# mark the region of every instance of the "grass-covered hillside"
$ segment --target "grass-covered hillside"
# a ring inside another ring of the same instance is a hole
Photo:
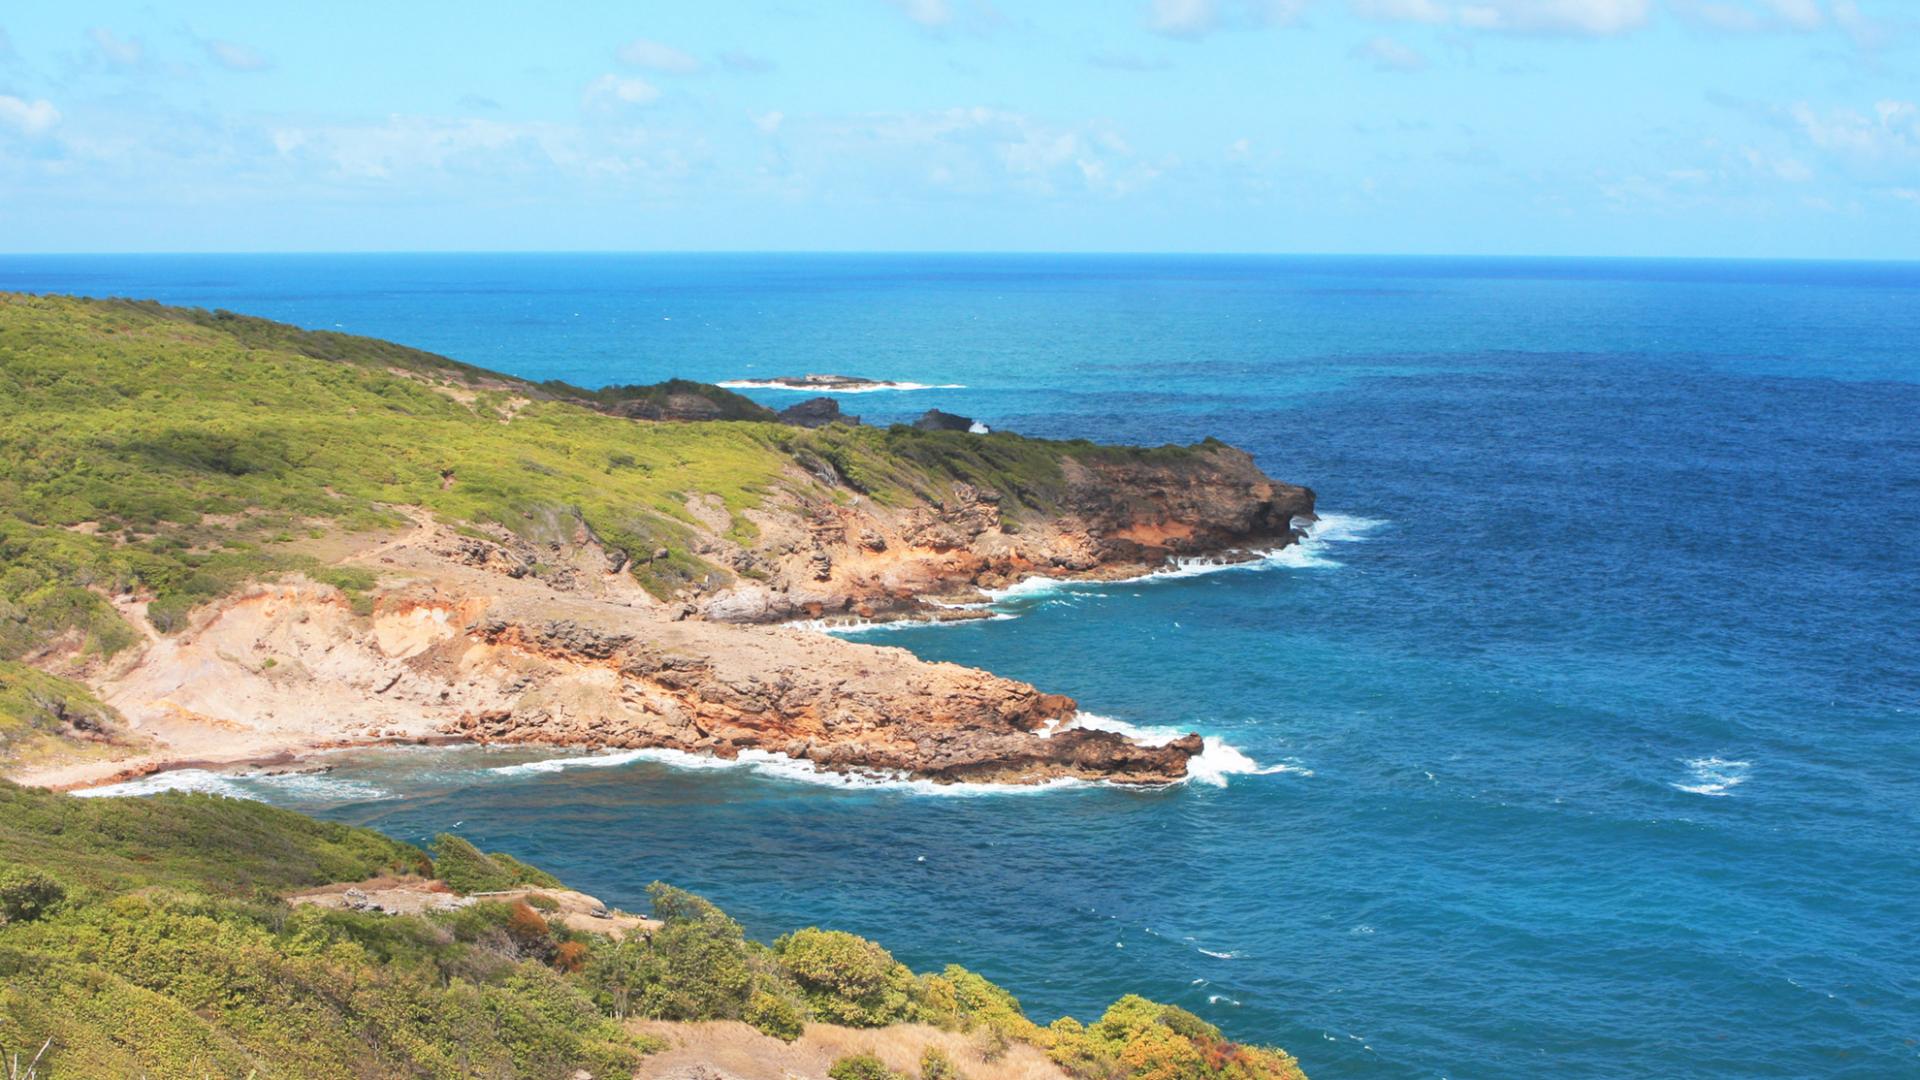
[[[659,930],[625,938],[575,929],[543,915],[553,901],[540,893],[422,915],[390,915],[284,903],[282,896],[304,888],[383,875],[432,875],[461,893],[559,886],[542,872],[445,836],[429,854],[373,833],[254,803],[203,795],[88,800],[0,783],[0,1051],[29,1060],[44,1047],[38,1075],[49,1080],[92,1077],[571,1077],[581,1068],[598,1077],[628,1076],[657,1044],[624,1021],[739,1019],[781,1039],[795,1039],[809,1022],[870,1029],[913,1021],[965,1033],[986,1049],[1021,1041],[1040,1048],[1070,1076],[1093,1079],[1298,1078],[1297,1064],[1283,1053],[1235,1045],[1187,1012],[1129,996],[1091,1025],[1064,1018],[1044,1028],[1027,1019],[1013,996],[962,967],[915,975],[872,942],[841,932],[808,928],[764,944],[746,939],[737,923],[699,897],[659,884],[651,892]]]
[[[767,411],[721,389],[678,382],[589,392],[560,384],[531,384],[399,345],[236,315],[141,302],[0,294],[0,661],[53,647],[75,657],[111,655],[138,639],[105,599],[127,591],[153,597],[149,617],[162,633],[178,626],[189,609],[252,578],[299,569],[355,593],[373,584],[366,571],[323,568],[299,543],[332,531],[405,524],[396,507],[423,507],[446,521],[503,526],[537,541],[584,523],[606,544],[624,551],[640,584],[663,597],[693,581],[732,578],[690,550],[689,493],[717,495],[734,514],[734,539],[750,543],[754,526],[737,512],[786,497],[796,471],[832,478],[838,498],[861,492],[885,504],[940,497],[959,479],[1001,491],[1008,516],[1045,512],[1063,496],[1062,459],[1178,456],[1184,449],[1135,450],[1019,438],[837,426],[810,431],[752,419],[665,424],[618,416],[691,394],[725,417],[764,417]]]

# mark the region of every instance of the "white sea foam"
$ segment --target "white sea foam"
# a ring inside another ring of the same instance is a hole
[[[1732,794],[1732,789],[1745,782],[1752,767],[1749,762],[1728,760],[1714,756],[1710,757],[1683,760],[1689,771],[1688,782],[1674,782],[1670,785],[1680,791],[1707,796],[1724,797]]]
[[[319,772],[294,772],[265,776],[252,776],[244,778],[250,782],[267,786],[300,799],[320,801],[370,801],[395,797],[393,793],[370,783]]]
[[[720,381],[717,386],[732,389],[758,389],[816,393],[821,394],[851,394],[890,391],[913,391],[935,389],[948,390],[965,389],[964,384],[926,384],[903,381],[866,383],[849,386],[821,386],[776,379],[770,380],[739,379]]]
[[[1257,571],[1281,568],[1331,568],[1343,565],[1328,555],[1328,544],[1366,542],[1369,533],[1387,523],[1383,520],[1328,512],[1314,521],[1299,523],[1306,535],[1301,540],[1278,549],[1241,552],[1234,556],[1211,556],[1176,559],[1167,567],[1134,577],[1107,581],[1057,578],[1036,575],[999,589],[984,592],[996,604],[1018,599],[1030,599],[1072,589],[1096,589],[1106,585],[1148,583],[1156,581],[1175,580],[1233,571]]]
[[[1239,954],[1234,951],[1228,951],[1224,952],[1211,950],[1204,948],[1199,948],[1196,950],[1205,955],[1218,959],[1229,960],[1238,958]]]
[[[1203,735],[1203,751],[1188,761],[1188,780],[1216,787],[1227,787],[1229,777],[1235,775],[1270,775],[1288,773],[1311,777],[1313,771],[1294,762],[1284,762],[1263,766],[1220,736]],[[1163,726],[1139,726],[1124,721],[1082,711],[1066,724],[1065,728],[1081,728],[1116,732],[1143,746],[1162,746],[1187,734],[1187,729]],[[1042,734],[1051,735],[1055,729],[1050,728]]]
[[[961,619],[911,618],[888,620],[850,619],[814,619],[790,621],[782,625],[797,629],[829,634],[848,634],[907,629],[966,625],[978,622],[1011,620],[1017,616],[1010,613],[996,612],[987,616]],[[949,607],[962,608],[970,605],[940,605]],[[978,609],[986,605],[972,605]]]
[[[74,791],[73,795],[87,797],[143,796],[169,791],[192,791],[260,801],[264,796],[257,788],[271,788],[275,793],[306,801],[368,801],[394,797],[392,793],[372,784],[319,772],[293,772],[273,774],[231,774],[199,769],[178,769],[159,772],[133,780]]]
[[[645,749],[547,759],[490,769],[491,774],[510,776],[557,772],[573,768],[603,768],[648,761],[680,769],[743,769],[767,778],[839,788],[901,791],[920,795],[965,796],[1032,793],[1086,785],[1084,781],[1060,779],[1034,785],[994,783],[967,783],[945,784],[881,770],[844,773],[823,769],[812,762],[777,752],[746,749],[733,759],[660,748]]]
[[[198,769],[179,769],[160,772],[136,779],[119,783],[76,790],[70,793],[82,797],[144,796],[169,791],[195,791],[234,797],[253,797],[228,776],[217,772]]]

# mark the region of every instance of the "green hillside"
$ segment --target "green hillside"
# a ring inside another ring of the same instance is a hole
[[[809,928],[764,944],[746,939],[737,923],[699,897],[660,884],[650,891],[662,930],[622,941],[546,920],[540,894],[512,903],[482,901],[456,911],[397,916],[286,904],[280,897],[299,888],[393,874],[432,874],[463,889],[554,888],[553,878],[502,855],[484,855],[453,836],[436,842],[434,856],[371,832],[245,801],[195,794],[88,800],[0,783],[0,1051],[28,1057],[47,1046],[39,1075],[50,1080],[101,1077],[570,1077],[583,1068],[600,1077],[628,1075],[655,1043],[624,1028],[622,1018],[739,1019],[788,1040],[814,1020],[861,1028],[922,1021],[992,1042],[1024,1041],[1040,1047],[1073,1075],[1091,1080],[1214,1078],[1289,1080],[1301,1076],[1291,1057],[1237,1044],[1187,1012],[1129,996],[1089,1026],[1065,1018],[1044,1029],[1026,1018],[1013,996],[962,967],[916,976],[878,945],[846,933]]]
[[[355,593],[374,584],[367,572],[330,569],[299,550],[303,538],[407,523],[396,507],[423,507],[447,522],[498,525],[539,541],[587,525],[605,543],[626,553],[639,583],[663,597],[693,581],[733,577],[689,550],[689,493],[715,494],[735,513],[782,497],[799,475],[831,478],[829,497],[869,496],[887,504],[942,497],[958,479],[1001,491],[1010,518],[1054,509],[1063,495],[1063,458],[1181,457],[1185,448],[1138,450],[1020,438],[838,426],[809,430],[750,420],[683,423],[631,420],[606,411],[672,394],[706,395],[724,415],[760,415],[766,411],[722,389],[678,382],[591,392],[559,384],[533,384],[390,343],[232,315],[139,302],[0,294],[0,661],[53,645],[79,656],[111,655],[137,639],[103,597],[132,590],[152,595],[151,618],[161,632],[176,628],[190,608],[259,576],[298,569]],[[754,526],[736,515],[733,538],[750,543]]]

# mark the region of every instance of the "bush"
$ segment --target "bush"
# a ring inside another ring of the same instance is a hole
[[[748,949],[741,926],[701,897],[657,882],[649,888],[655,914],[665,923],[630,969],[638,1012],[655,1018],[680,1020],[733,1019],[742,1016],[753,981],[748,960]]]
[[[904,1080],[901,1074],[890,1069],[877,1057],[872,1054],[861,1054],[839,1058],[829,1067],[828,1074],[830,1080]]]
[[[569,941],[561,944],[556,951],[552,962],[554,967],[561,972],[572,974],[580,972],[585,966],[590,949],[586,944],[576,941]]]
[[[559,888],[561,883],[550,875],[502,854],[485,854],[461,837],[444,833],[437,836],[431,845],[434,861],[433,869],[436,876],[457,891],[464,894],[507,891],[518,887]]]
[[[790,1042],[804,1034],[804,1016],[802,1006],[786,998],[761,990],[756,990],[748,1000],[742,1019],[764,1034]]]
[[[824,1020],[856,1027],[876,1027],[900,1021],[908,1015],[913,984],[911,973],[878,944],[845,932],[806,928],[778,939],[773,948],[783,970],[797,983],[813,1013]]]
[[[21,867],[13,867],[0,874],[0,923],[30,922],[52,911],[65,898],[65,890],[58,882],[47,876]]]
[[[550,926],[540,914],[522,900],[513,904],[506,925],[508,935],[523,955],[545,959],[554,951]]]
[[[937,1046],[929,1046],[922,1054],[919,1073],[921,1080],[963,1080],[962,1075],[946,1053]]]

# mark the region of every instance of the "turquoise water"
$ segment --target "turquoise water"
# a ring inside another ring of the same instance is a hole
[[[832,371],[966,388],[848,396],[843,407],[882,422],[941,407],[1026,433],[1154,443],[1218,435],[1252,450],[1273,476],[1314,486],[1338,530],[1267,569],[1021,594],[991,623],[868,632],[867,638],[1030,680],[1134,726],[1200,729],[1242,755],[1219,780],[1156,792],[1080,789],[975,796],[822,784],[743,768],[692,769],[649,759],[564,768],[538,753],[443,750],[356,755],[326,777],[262,782],[187,778],[419,838],[448,827],[535,860],[611,901],[636,906],[657,877],[707,893],[763,935],[818,921],[877,937],[918,968],[961,960],[1015,990],[1035,1015],[1090,1014],[1127,989],[1185,1004],[1239,1037],[1287,1045],[1316,1077],[1920,1076],[1920,570],[1920,267],[1909,265],[1480,260],[842,256],[0,257],[0,288],[150,296],[388,337],[522,375],[595,385],[681,375],[711,380]]]

